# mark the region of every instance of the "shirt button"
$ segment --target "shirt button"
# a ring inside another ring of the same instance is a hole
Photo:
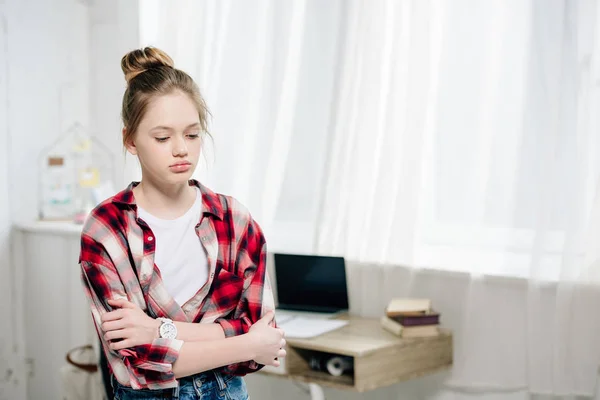
[[[150,236],[146,239],[149,241],[153,241],[154,238],[151,236]]]
[[[201,239],[202,241],[206,241],[208,238],[205,236],[204,235]]]

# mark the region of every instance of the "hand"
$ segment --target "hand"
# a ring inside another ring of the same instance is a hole
[[[280,363],[278,359],[286,356],[286,351],[283,349],[286,343],[283,330],[269,325],[274,320],[274,312],[270,311],[258,321],[252,325],[249,331],[246,335],[255,354],[254,361],[260,364],[278,367]]]
[[[160,321],[152,318],[146,314],[136,305],[124,299],[111,300],[107,301],[110,306],[119,308],[107,313],[101,316],[102,323],[101,328],[104,333],[104,338],[110,342],[110,348],[113,350],[119,350],[145,344],[149,344],[158,337]]]

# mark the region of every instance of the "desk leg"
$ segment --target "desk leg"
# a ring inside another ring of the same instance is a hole
[[[323,391],[322,387],[317,384],[313,383],[309,383],[308,385],[310,390],[311,400],[325,400],[324,392]]]

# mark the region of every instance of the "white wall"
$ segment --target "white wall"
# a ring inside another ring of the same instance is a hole
[[[10,117],[8,121],[10,182],[12,186],[11,204],[19,206],[13,208],[13,221],[28,221],[37,218],[38,171],[36,163],[42,150],[53,142],[76,120],[114,152],[115,170],[122,171],[120,108],[125,82],[120,67],[120,60],[124,53],[138,45],[137,1],[106,0],[102,1],[64,0],[9,0],[6,4],[8,32],[8,65],[9,71],[8,94],[10,101]],[[122,181],[118,181],[116,187],[122,187]]]
[[[12,223],[18,220],[31,220],[37,217],[37,160],[42,149],[53,142],[73,121],[89,124],[89,28],[88,8],[85,3],[72,0],[37,1],[33,0],[10,0],[0,2],[0,151],[0,244],[0,305],[0,318],[3,328],[0,332],[0,399],[25,399],[27,366],[22,306],[24,300],[16,288],[23,282],[23,271],[16,267],[10,253],[9,236]]]
[[[11,224],[10,217],[9,192],[10,184],[8,163],[9,147],[8,77],[9,77],[8,65],[7,4],[0,1],[0,278],[0,321],[11,321],[11,324],[2,323],[2,329],[0,329],[0,399],[19,399],[24,397],[24,387],[21,383],[24,379],[23,353],[23,346],[17,346],[16,336],[20,329],[15,324],[16,320],[14,310],[15,293],[12,284],[12,276],[9,272],[10,252],[10,230]]]
[[[91,104],[90,122],[93,134],[106,146],[114,152],[114,156],[116,176],[115,189],[119,190],[130,181],[130,176],[123,177],[124,163],[125,159],[122,149],[122,124],[120,118],[122,96],[127,85],[120,67],[120,61],[125,53],[139,46],[139,30],[138,1],[105,0],[105,1],[94,1],[91,7],[91,44],[91,70],[90,95]]]
[[[72,0],[0,0],[0,278],[0,380],[0,400],[18,400],[26,398],[26,373],[44,374],[43,370],[37,369],[26,359],[23,302],[23,292],[17,293],[18,288],[24,286],[24,273],[11,258],[9,240],[11,224],[32,221],[38,217],[38,160],[43,149],[52,144],[73,122],[79,122],[106,145],[115,150],[116,171],[122,170],[122,158],[119,153],[120,124],[119,120],[120,104],[125,82],[120,69],[120,58],[128,50],[138,45],[137,1],[104,0],[100,1]],[[73,275],[77,280],[76,255],[72,255]]]
[[[24,399],[24,377],[25,373],[24,342],[22,328],[21,298],[15,290],[15,284],[21,277],[20,271],[12,265],[8,242],[11,222],[20,219],[30,219],[36,217],[37,161],[40,150],[56,138],[63,127],[75,119],[87,123],[89,108],[87,104],[88,93],[87,18],[87,7],[73,0],[58,0],[45,2],[8,0],[1,3],[2,19],[0,74],[0,147],[2,151],[0,162],[0,261],[0,274],[7,279],[0,280],[0,316],[3,321],[10,321],[2,331],[0,345],[2,379],[9,382],[0,384],[0,398]]]
[[[89,10],[85,2],[70,0],[41,1],[37,0],[7,0],[8,59],[9,79],[8,85],[9,107],[10,113],[8,122],[9,142],[9,163],[13,220],[25,221],[37,218],[38,169],[36,164],[42,149],[51,144],[76,120],[85,126],[89,126],[90,70]]]

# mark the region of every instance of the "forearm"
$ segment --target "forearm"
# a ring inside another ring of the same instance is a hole
[[[256,357],[245,335],[230,338],[210,341],[188,342],[184,342],[180,350],[178,359],[173,364],[173,372],[176,378],[180,378],[221,367],[232,364],[244,362],[252,359]]]
[[[225,339],[225,335],[223,329],[220,324],[214,323],[207,324],[199,323],[190,323],[174,321],[178,331],[177,338],[186,342],[213,341]]]

